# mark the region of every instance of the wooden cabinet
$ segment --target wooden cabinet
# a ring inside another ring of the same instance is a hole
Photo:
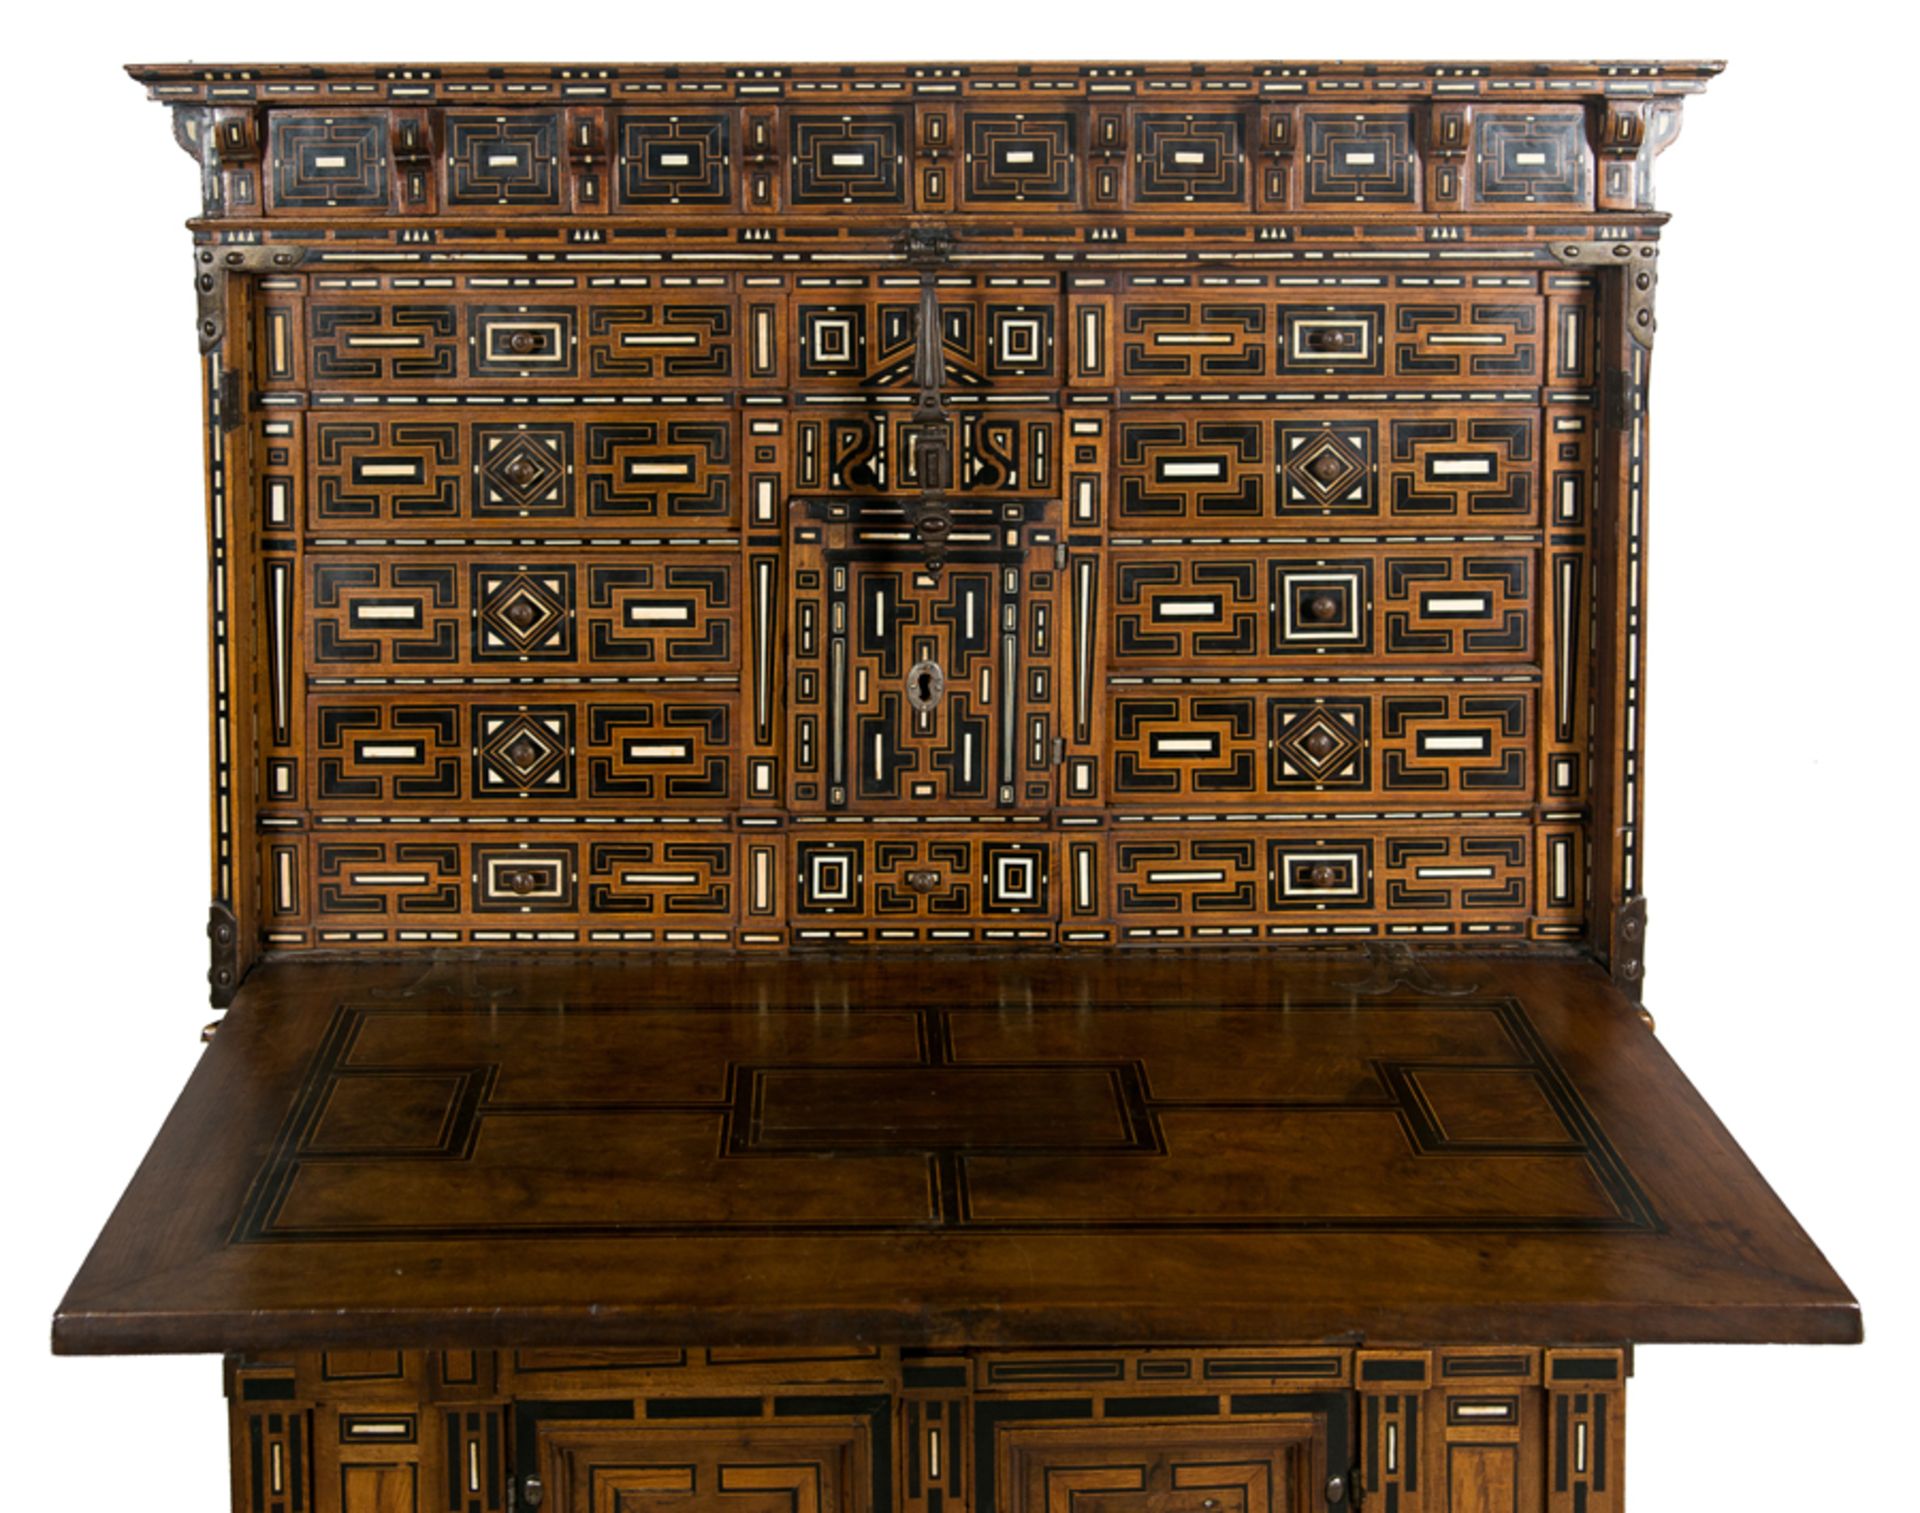
[[[1042,64],[136,67],[201,170],[193,249],[205,422],[213,653],[211,988],[230,1014],[54,1322],[58,1350],[224,1352],[239,1513],[1619,1513],[1626,1383],[1636,1342],[1857,1340],[1855,1301],[1655,1041],[1641,999],[1648,397],[1659,238],[1651,168],[1717,64]]]

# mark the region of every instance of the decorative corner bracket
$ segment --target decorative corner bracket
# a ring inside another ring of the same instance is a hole
[[[1656,325],[1654,306],[1657,277],[1658,244],[1650,241],[1559,241],[1548,244],[1548,249],[1559,262],[1570,266],[1612,267],[1622,271],[1624,316],[1628,334],[1640,345],[1651,349]]]
[[[210,907],[207,934],[210,946],[210,967],[208,975],[211,1002],[214,1007],[224,1009],[232,1003],[239,984],[239,926],[233,910],[223,901],[215,900]]]
[[[1412,992],[1441,997],[1463,997],[1479,991],[1479,983],[1451,984],[1441,982],[1407,944],[1399,942],[1372,942],[1361,945],[1361,955],[1369,970],[1364,977],[1334,983],[1337,990],[1360,995],[1380,995],[1403,987]]]
[[[197,246],[194,253],[199,349],[203,355],[219,348],[226,334],[226,281],[229,275],[283,271],[299,264],[306,255],[305,247],[264,244],[225,244]]]
[[[1647,916],[1645,895],[1635,895],[1622,901],[1615,912],[1612,925],[1609,967],[1614,982],[1638,1005],[1642,998],[1645,972],[1644,955]]]

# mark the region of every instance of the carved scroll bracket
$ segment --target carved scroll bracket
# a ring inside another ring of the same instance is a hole
[[[276,244],[222,244],[196,247],[194,255],[199,349],[203,355],[216,349],[225,337],[226,281],[231,274],[285,271],[297,265],[307,256],[305,247]]]
[[[1627,331],[1638,344],[1651,348],[1656,327],[1654,307],[1657,284],[1658,244],[1648,241],[1559,241],[1548,244],[1550,252],[1561,263],[1573,266],[1618,268],[1624,280],[1624,309]]]

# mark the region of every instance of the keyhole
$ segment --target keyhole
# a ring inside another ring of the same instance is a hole
[[[932,710],[944,693],[944,674],[938,663],[924,659],[910,667],[907,678],[907,690],[909,701],[917,711],[924,713]]]

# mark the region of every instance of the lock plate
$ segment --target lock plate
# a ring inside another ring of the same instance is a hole
[[[907,694],[909,702],[915,710],[924,713],[933,709],[942,697],[945,687],[945,674],[939,664],[931,660],[922,660],[911,666],[907,676]]]

